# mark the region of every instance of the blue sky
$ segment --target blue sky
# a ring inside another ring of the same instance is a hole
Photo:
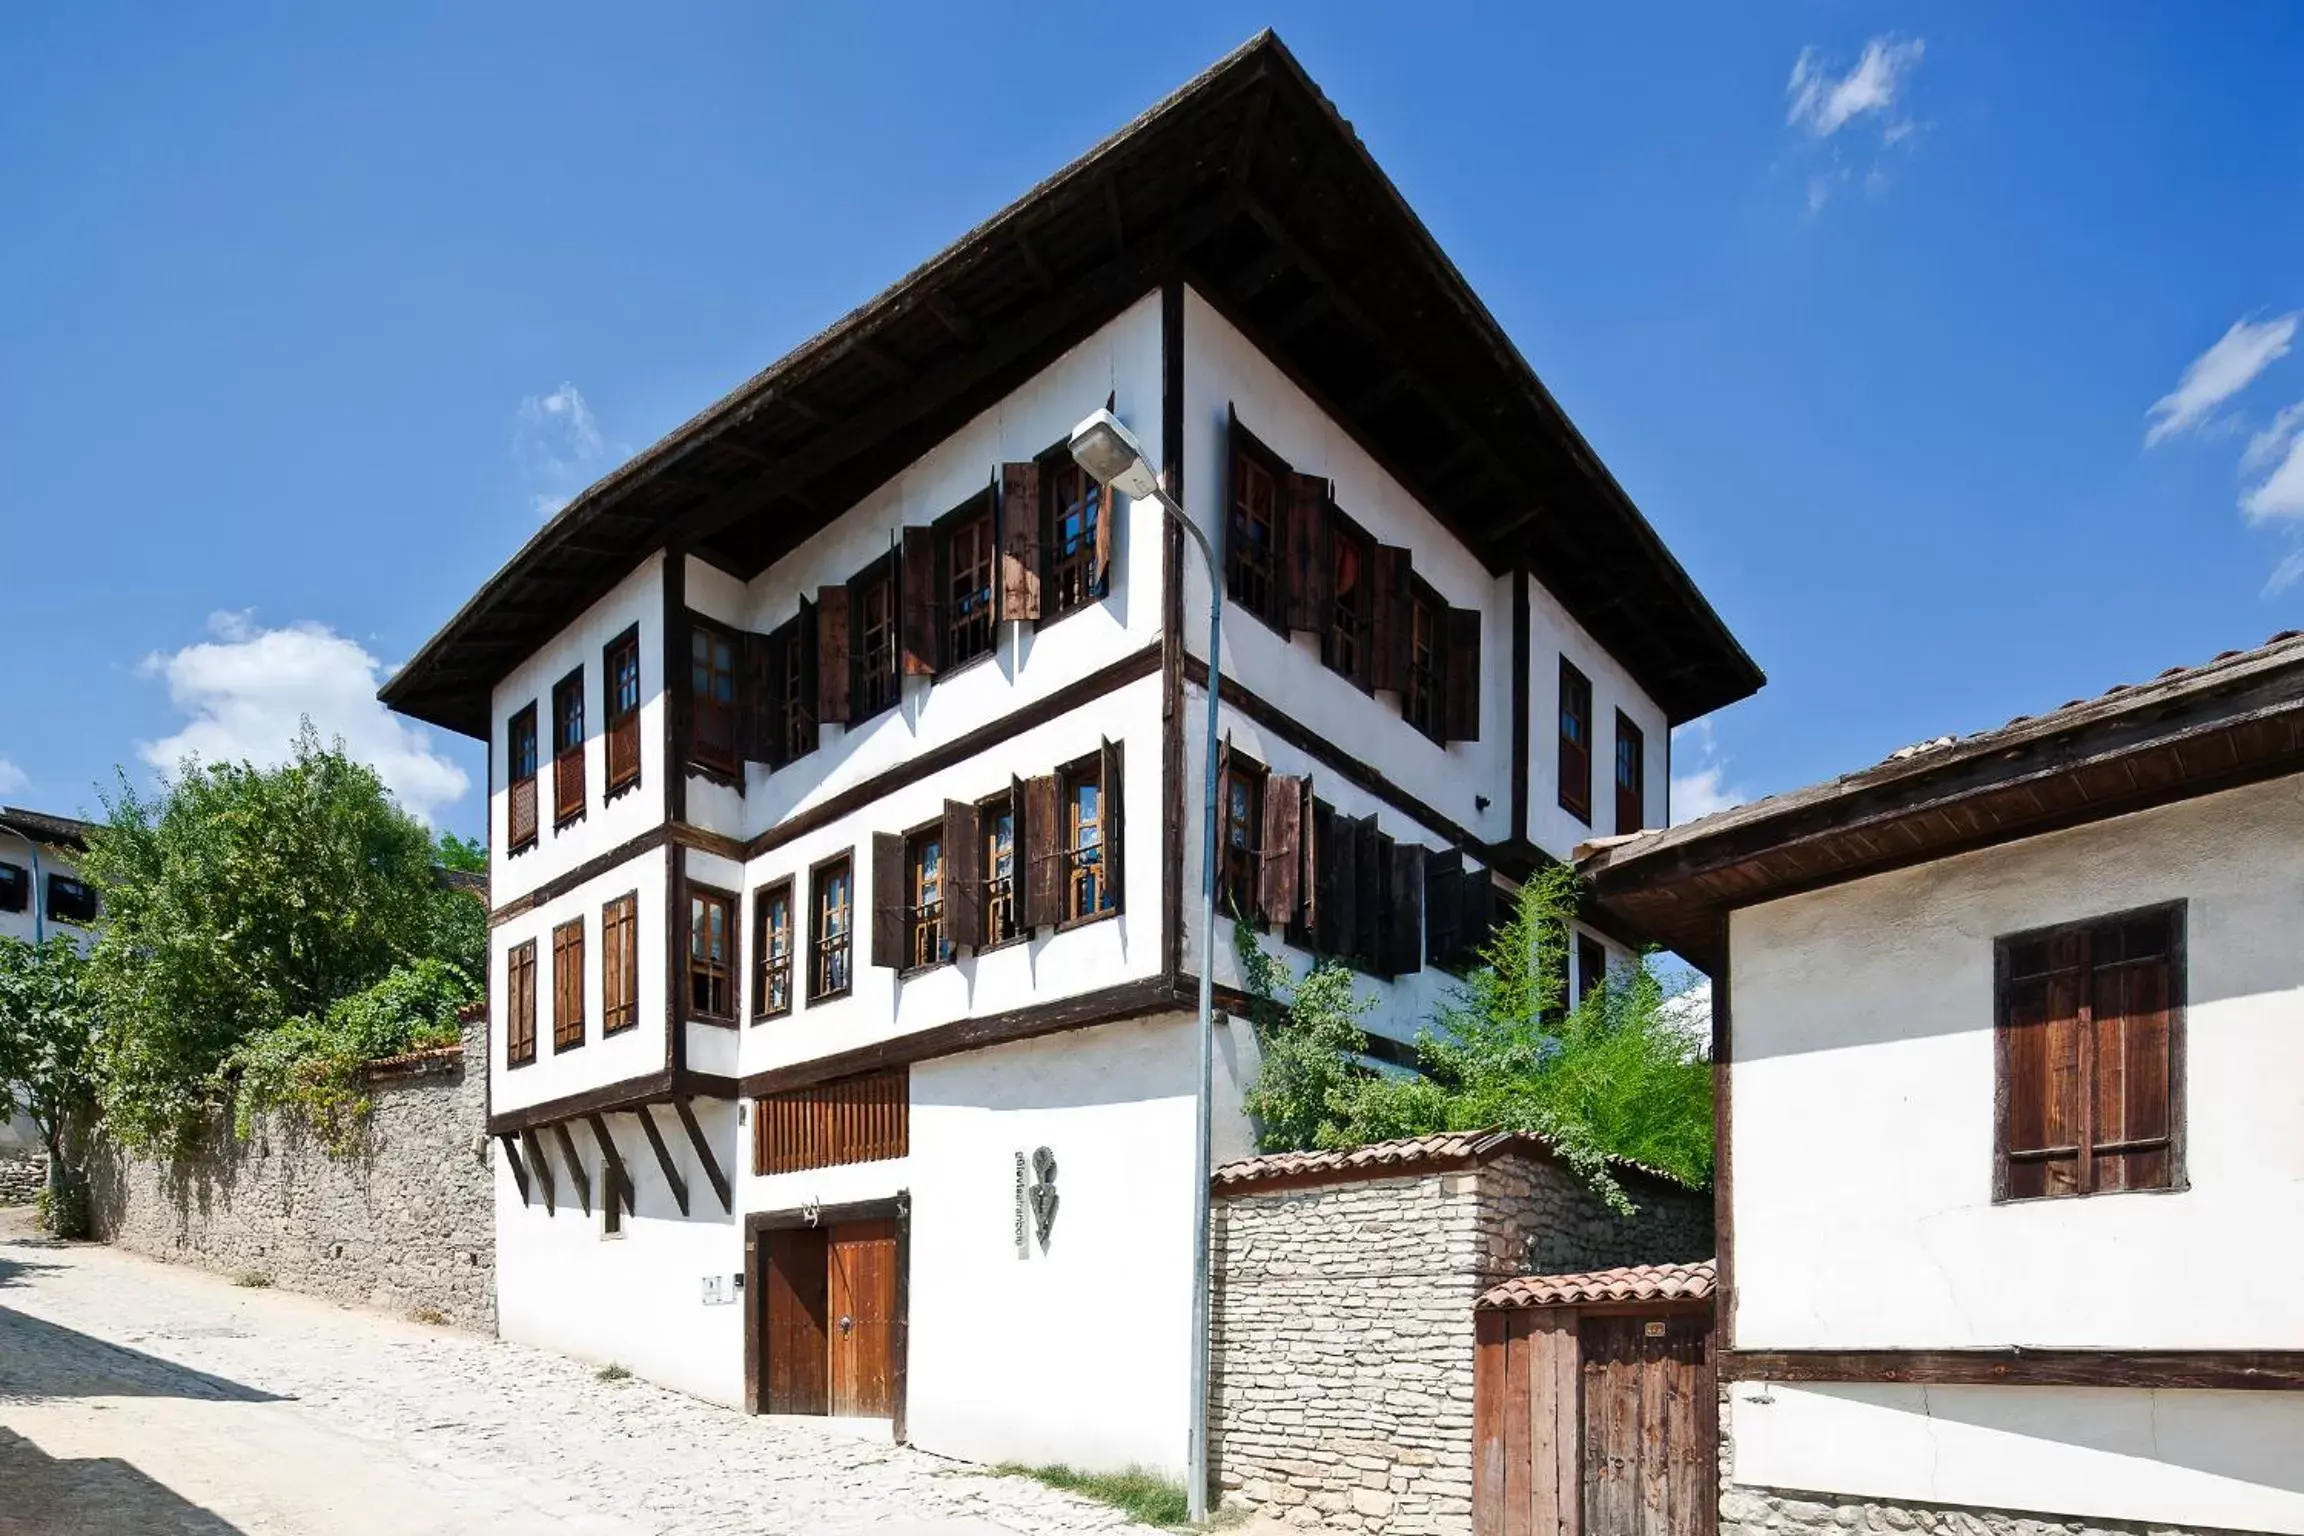
[[[391,720],[369,702],[379,671],[408,656],[559,501],[893,279],[1256,30],[1273,24],[1343,111],[1771,677],[1767,690],[1678,739],[1679,809],[1845,772],[1915,738],[1982,727],[2304,623],[2304,352],[2292,343],[2304,297],[2304,8],[2283,4],[1376,7],[1329,4],[1123,8],[768,6],[8,7],[0,34],[0,798],[89,813],[117,763],[141,780],[180,752],[276,756],[302,711],[380,766],[408,803],[458,831],[479,825],[480,745]]]

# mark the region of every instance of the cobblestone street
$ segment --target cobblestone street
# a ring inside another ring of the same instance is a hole
[[[1019,1478],[1001,1478],[830,1425],[753,1419],[633,1380],[603,1382],[580,1363],[494,1339],[227,1280],[96,1246],[52,1244],[31,1231],[28,1210],[0,1211],[0,1536],[230,1536],[397,1536],[485,1530],[495,1536],[553,1533],[788,1532],[955,1536],[1144,1530],[1105,1507]]]

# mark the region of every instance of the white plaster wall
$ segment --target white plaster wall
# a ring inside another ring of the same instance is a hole
[[[45,917],[49,875],[56,874],[79,878],[78,862],[68,851],[51,844],[37,844],[37,870],[35,874],[33,849],[21,835],[0,827],[0,861],[26,870],[27,898],[22,912],[0,911],[0,938],[17,938],[29,943],[39,937],[71,936],[84,951],[94,942],[96,929]]]
[[[2032,1387],[1868,1385],[1802,1386],[1743,1383],[1732,1388],[1733,1482],[1744,1485],[2043,1514],[2116,1518],[2150,1526],[2304,1533],[2304,1394],[2284,1392],[2143,1391]]]
[[[1739,1345],[1749,1348],[2035,1346],[2142,1348],[2304,1348],[2304,1289],[2291,1282],[2304,1260],[2304,947],[2296,942],[2304,906],[2304,777],[2290,777],[1737,911],[1731,931],[1735,1033],[1733,1149]],[[1994,936],[2181,898],[2187,905],[2186,1189],[1992,1204]]]
[[[1620,709],[1641,732],[1643,740],[1643,828],[1668,825],[1668,725],[1663,711],[1540,582],[1531,577],[1530,753],[1529,832],[1531,840],[1557,857],[1567,858],[1578,843],[1617,834],[1614,781],[1617,732],[1616,714]],[[1592,819],[1588,824],[1560,805],[1559,745],[1560,660],[1564,657],[1591,682],[1593,698]]]
[[[666,1065],[664,970],[667,863],[665,850],[652,848],[539,907],[506,920],[490,931],[489,1048],[493,1111],[501,1113],[661,1070]],[[601,910],[607,901],[637,891],[637,1024],[609,1038],[601,1034],[603,960]],[[557,1052],[553,1045],[551,957],[553,928],[582,914],[585,925],[586,1038],[583,1047]],[[516,1068],[506,1067],[508,1028],[507,953],[528,939],[536,942],[537,1045],[534,1063]]]
[[[651,554],[608,594],[496,685],[492,706],[488,827],[491,903],[500,907],[659,824],[664,808],[663,712],[664,708],[661,555]],[[640,728],[641,774],[639,784],[603,805],[606,782],[606,722],[604,646],[636,622],[639,626],[642,708]],[[552,824],[551,691],[557,682],[581,664],[584,674],[586,742],[586,811],[583,818],[556,832]],[[539,724],[539,834],[535,847],[507,858],[509,724],[512,714],[533,701]]]

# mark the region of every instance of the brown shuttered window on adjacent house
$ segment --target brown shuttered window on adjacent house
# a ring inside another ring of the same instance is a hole
[[[691,613],[688,622],[690,640],[689,765],[726,780],[739,777],[739,637],[733,632]]]
[[[585,722],[583,674],[580,667],[555,685],[552,697],[555,828],[581,818],[586,808],[585,759]]]
[[[810,873],[810,946],[808,976],[808,1000],[813,1003],[847,995],[851,987],[855,888],[852,856],[843,854],[814,866]]]
[[[1411,577],[1407,606],[1407,647],[1401,712],[1408,723],[1437,743],[1445,745],[1449,726],[1448,610],[1431,587]]]
[[[1460,849],[1430,854],[1423,868],[1425,955],[1428,964],[1455,974],[1464,974],[1480,964],[1479,951],[1490,939],[1497,912],[1495,886],[1488,870],[1467,868]]]
[[[1009,792],[981,802],[976,808],[979,835],[982,902],[979,948],[988,948],[1014,940],[1028,931],[1024,921],[1020,875],[1023,862],[1022,829],[1025,793],[1022,781],[1012,779]]]
[[[638,1023],[637,988],[638,958],[637,891],[607,902],[602,908],[602,1032],[603,1038],[633,1027]]]
[[[1262,901],[1265,769],[1245,755],[1225,749],[1219,785],[1218,871],[1218,910],[1221,915],[1260,926],[1266,915]]]
[[[639,783],[641,768],[640,737],[641,687],[639,633],[636,625],[613,640],[603,649],[606,740],[606,799],[612,800]]]
[[[536,844],[539,833],[538,782],[539,747],[537,709],[532,702],[510,717],[507,741],[508,814],[507,841],[509,854],[517,854]]]
[[[1998,1107],[1995,1198],[2005,1200],[2182,1186],[2184,906],[2180,903],[1999,939],[1995,944]]]
[[[904,840],[902,969],[920,970],[949,961],[953,952],[946,928],[948,876],[942,822],[914,832]]]
[[[1039,465],[1033,461],[1007,462],[1001,468],[999,516],[1000,556],[999,617],[1004,620],[1035,620],[1041,616],[1041,535]]]
[[[1265,922],[1277,924],[1294,942],[1299,936],[1307,882],[1308,823],[1311,812],[1311,781],[1308,777],[1270,775],[1261,786],[1262,821],[1259,848],[1257,908]]]
[[[763,1176],[907,1156],[909,1145],[909,1098],[907,1069],[897,1068],[792,1090],[755,1101],[754,1150],[755,1175]]]
[[[505,1017],[506,1025],[506,1058],[508,1066],[517,1067],[533,1063],[536,1059],[537,1041],[536,978],[536,941],[529,940],[508,950],[506,957]]]
[[[1584,674],[1563,656],[1559,665],[1558,714],[1558,804],[1587,824],[1591,822],[1593,705],[1591,684]]]
[[[1645,770],[1644,738],[1638,727],[1620,710],[1616,713],[1614,770],[1616,834],[1623,835],[1642,830],[1644,823],[1644,792]]]
[[[1321,635],[1324,663],[1365,691],[1377,687],[1374,644],[1375,616],[1375,542],[1340,512],[1331,511],[1327,526],[1327,545],[1321,563],[1328,576],[1317,596],[1325,611]]]
[[[554,1046],[556,1053],[581,1047],[585,1039],[585,978],[584,965],[585,933],[583,920],[579,918],[553,927],[552,936],[552,961]]]
[[[1379,973],[1392,978],[1422,969],[1422,913],[1425,862],[1429,851],[1420,844],[1397,844],[1392,851],[1386,888],[1386,900],[1378,958]]]
[[[1413,662],[1413,613],[1414,581],[1410,551],[1401,547],[1380,545],[1374,549],[1370,623],[1371,664],[1370,683],[1375,689],[1403,694],[1403,714],[1408,713],[1406,695],[1409,689]]]
[[[783,1016],[792,1010],[795,925],[793,881],[786,879],[757,890],[754,895],[754,980],[752,1005],[754,1022]]]
[[[872,966],[898,970],[906,968],[905,921],[906,907],[904,838],[892,833],[873,833],[871,838],[869,955]]]
[[[1349,953],[1356,968],[1368,974],[1383,975],[1382,942],[1386,910],[1390,894],[1388,888],[1394,841],[1379,829],[1374,814],[1363,819],[1355,845],[1357,877],[1355,916]]]
[[[1446,660],[1443,735],[1447,743],[1477,741],[1480,731],[1480,702],[1482,617],[1477,609],[1449,608],[1445,617]]]
[[[756,759],[779,769],[814,751],[818,744],[818,717],[817,604],[803,598],[794,617],[766,636],[762,646],[761,674],[757,680]]]

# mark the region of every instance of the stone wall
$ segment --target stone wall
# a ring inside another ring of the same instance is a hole
[[[33,1204],[46,1183],[47,1161],[44,1154],[34,1151],[0,1151],[0,1207]]]
[[[1543,1156],[1514,1150],[1478,1166],[1221,1194],[1214,1212],[1210,1467],[1227,1504],[1263,1507],[1294,1525],[1418,1536],[1471,1530],[1474,1301],[1483,1289],[1509,1276],[1710,1257],[1710,1196],[1659,1184],[1632,1187],[1639,1215],[1620,1219],[1565,1168]]]
[[[2240,1533],[2187,1527],[2047,1515],[2021,1515],[1989,1510],[1871,1501],[1839,1496],[1745,1487],[1723,1488],[1718,1536],[1848,1536],[1852,1533],[1896,1533],[1900,1536],[2244,1536]]]
[[[465,1049],[423,1053],[371,1071],[366,1088],[373,1107],[355,1156],[335,1158],[303,1126],[269,1115],[260,1118],[248,1140],[236,1139],[227,1123],[210,1130],[193,1155],[171,1162],[130,1159],[106,1143],[90,1161],[91,1216],[96,1235],[138,1253],[230,1274],[259,1273],[278,1286],[360,1304],[435,1310],[458,1325],[493,1331],[495,1323],[495,1252],[491,1174],[486,1135],[485,1073],[464,1070],[464,1061],[484,1062],[485,1019],[466,1025]]]

